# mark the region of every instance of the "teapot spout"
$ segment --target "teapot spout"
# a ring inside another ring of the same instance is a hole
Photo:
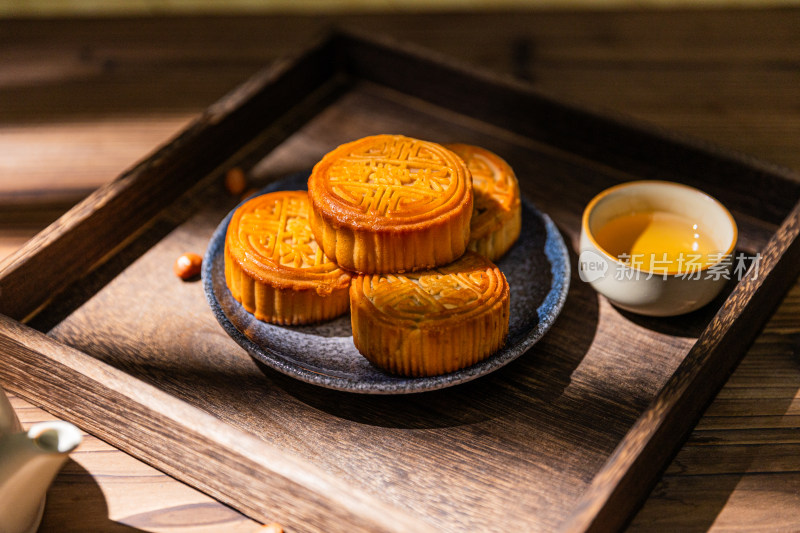
[[[80,444],[82,437],[80,430],[70,423],[59,421],[53,421],[33,425],[29,431],[8,435],[0,439],[0,517],[1,531],[11,533],[24,533],[36,531],[41,517],[45,495],[49,486],[70,453]]]
[[[79,429],[70,423],[62,421],[52,421],[33,425],[26,434],[29,440],[34,443],[41,452],[47,454],[58,454],[63,455],[63,460],[66,460],[66,455],[75,450],[82,440],[82,435]]]

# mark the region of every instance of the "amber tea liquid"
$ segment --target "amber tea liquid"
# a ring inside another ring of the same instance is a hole
[[[656,211],[626,214],[611,220],[593,233],[599,246],[615,257],[627,262],[634,268],[659,274],[678,274],[704,268],[719,260],[719,250],[697,221],[680,215],[666,212]]]

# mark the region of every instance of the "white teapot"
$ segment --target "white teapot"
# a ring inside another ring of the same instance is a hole
[[[74,425],[61,421],[46,422],[33,425],[26,433],[23,429],[4,392],[0,388],[0,533],[33,533],[38,529],[44,508],[45,494],[53,479],[67,458],[68,454],[80,444],[82,437],[81,432]]]

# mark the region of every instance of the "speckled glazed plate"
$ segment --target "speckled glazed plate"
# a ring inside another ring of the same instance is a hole
[[[255,359],[278,371],[306,382],[333,389],[370,394],[400,394],[435,390],[466,382],[492,372],[520,356],[538,341],[554,323],[566,300],[570,276],[570,264],[567,248],[553,221],[527,201],[523,201],[521,236],[509,252],[497,263],[507,278],[511,293],[509,334],[505,346],[488,358],[470,367],[444,375],[420,378],[409,378],[390,375],[375,367],[359,354],[353,343],[349,313],[322,324],[296,327],[278,326],[259,321],[231,296],[225,282],[223,253],[225,234],[231,214],[222,221],[211,238],[203,264],[203,284],[207,299],[217,319],[228,334]],[[308,173],[300,173],[271,184],[261,192],[305,189]]]

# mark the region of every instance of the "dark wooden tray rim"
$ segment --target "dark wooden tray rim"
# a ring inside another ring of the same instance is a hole
[[[323,530],[384,531],[429,530],[428,526],[366,495],[342,490],[339,481],[307,464],[297,464],[263,443],[146,384],[131,384],[124,374],[25,325],[61,305],[67,314],[76,304],[64,296],[72,286],[83,283],[145,231],[161,210],[193,187],[200,187],[232,162],[245,165],[248,154],[277,146],[308,118],[308,111],[342,93],[355,79],[370,81],[633,174],[647,167],[649,178],[671,177],[679,167],[687,183],[727,191],[762,220],[779,226],[761,253],[760,276],[739,282],[661,392],[624,438],[594,480],[563,529],[570,531],[614,530],[626,523],[736,364],[800,268],[800,177],[787,170],[620,117],[605,115],[555,100],[520,82],[481,71],[412,47],[347,32],[336,32],[319,40],[297,57],[282,61],[259,73],[217,103],[166,146],[83,201],[0,265],[0,349],[5,360],[0,373],[2,385],[144,460],[258,519],[264,511],[246,498],[231,497],[225,486],[243,486],[244,494],[274,493],[293,521]],[[182,469],[181,456],[200,456],[226,473],[218,482],[198,481]],[[229,443],[223,454],[203,455],[204,446],[215,440]],[[130,435],[128,420],[139,420],[152,429],[148,435]],[[158,426],[181,426],[184,438],[176,442]],[[759,182],[762,191],[753,195],[753,182]],[[86,399],[99,397],[109,401],[89,403]],[[274,476],[253,476],[266,470]],[[295,478],[293,468],[305,473]],[[262,121],[244,120],[255,115]]]

